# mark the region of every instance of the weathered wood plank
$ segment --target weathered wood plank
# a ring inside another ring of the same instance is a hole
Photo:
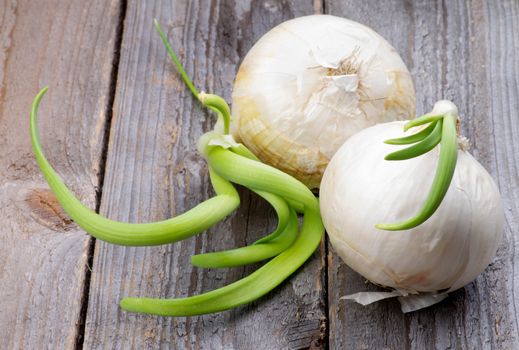
[[[206,165],[196,149],[196,140],[214,124],[214,116],[203,111],[184,86],[169,60],[152,23],[152,18],[157,17],[166,29],[188,72],[200,89],[221,94],[229,100],[233,81],[238,64],[255,41],[270,28],[286,19],[314,12],[314,2],[308,1],[253,1],[202,1],[129,2],[126,16],[115,105],[101,209],[102,213],[119,220],[141,222],[162,219],[178,214],[211,196]],[[255,267],[239,268],[228,270],[204,270],[191,267],[189,257],[195,253],[218,250],[249,244],[275,227],[275,217],[266,204],[246,191],[241,191],[242,203],[240,210],[233,216],[202,235],[176,244],[149,248],[124,248],[97,242],[95,252],[85,336],[85,347],[91,349],[109,346],[113,348],[199,348],[204,349],[259,348],[264,349],[299,348],[323,345],[324,305],[324,247],[288,283],[254,304],[218,314],[187,318],[166,318],[126,313],[117,308],[119,299],[125,296],[178,297],[196,294],[222,286],[250,273]]]
[[[325,3],[326,12],[356,20],[372,27],[394,44],[414,76],[417,90],[417,113],[427,112],[435,101],[442,98],[452,99],[458,106],[463,119],[463,133],[471,139],[472,153],[489,171],[497,181],[504,199],[507,225],[504,240],[494,261],[478,279],[436,306],[403,316],[396,301],[386,301],[366,307],[338,300],[341,295],[377,288],[365,284],[365,280],[345,266],[330,248],[329,285],[330,349],[514,349],[519,348],[516,304],[517,272],[519,260],[515,252],[518,243],[519,221],[519,147],[517,140],[519,133],[518,105],[519,79],[519,3],[512,1],[489,2],[481,1],[408,1],[394,0],[386,2],[372,1],[330,1]]]
[[[96,186],[98,186],[104,130],[119,6],[117,1],[50,1],[41,2],[8,0],[0,2],[0,150],[0,258],[0,338],[4,349],[74,348],[77,338],[88,253],[89,237],[66,218],[44,181],[33,158],[29,137],[29,113],[32,99],[41,87],[48,85],[50,90],[41,105],[40,120],[42,140],[47,154],[66,182],[89,207],[95,207]]]

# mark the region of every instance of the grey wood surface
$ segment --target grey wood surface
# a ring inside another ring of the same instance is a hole
[[[0,298],[0,348],[170,349],[286,349],[315,348],[346,349],[519,349],[519,333],[516,289],[519,260],[515,255],[519,225],[519,1],[407,0],[304,0],[78,1],[27,1],[5,0],[0,1],[0,150]],[[473,155],[490,171],[500,187],[505,204],[506,233],[495,260],[478,279],[434,307],[403,316],[396,301],[390,300],[365,307],[339,300],[341,295],[377,289],[342,263],[331,247],[323,244],[307,264],[279,288],[253,304],[218,314],[186,318],[167,318],[126,313],[117,308],[121,296],[184,297],[217,288],[248,274],[258,267],[211,270],[193,268],[188,260],[192,254],[245,245],[276,227],[274,212],[259,198],[242,189],[240,209],[228,219],[199,236],[175,244],[149,248],[118,247],[92,240],[63,214],[38,171],[32,156],[27,130],[29,105],[39,88],[49,84],[49,93],[41,104],[40,121],[44,150],[64,179],[85,204],[116,220],[143,222],[175,216],[212,195],[205,163],[196,150],[196,138],[213,127],[214,117],[195,102],[177,75],[151,23],[157,16],[199,89],[222,94],[228,101],[237,67],[253,43],[273,26],[289,18],[322,11],[362,22],[379,32],[395,46],[413,74],[417,92],[417,113],[427,112],[438,98],[453,99],[463,116],[463,133],[470,139]]]
[[[49,85],[49,91],[42,103],[40,115],[40,127],[45,151],[64,179],[87,205],[95,208],[96,188],[99,184],[105,126],[110,87],[110,74],[113,60],[118,9],[116,1],[63,2],[59,1],[46,1],[43,7],[37,1],[0,1],[0,256],[0,349],[47,349],[74,348],[81,328],[83,294],[90,238],[63,214],[37,168],[33,158],[29,136],[29,113],[32,100],[40,88]]]
[[[202,109],[182,83],[153,27],[152,18],[157,17],[179,53],[188,73],[200,90],[221,94],[229,100],[233,81],[239,62],[256,40],[273,26],[289,18],[314,12],[314,4],[310,1],[279,2],[179,1],[148,2],[129,1],[125,18],[116,94],[101,207],[101,212],[115,219],[134,222],[158,220],[179,214],[212,195],[208,179],[206,163],[196,149],[197,139],[214,125],[215,116]],[[324,276],[324,246],[304,268],[280,288],[253,304],[217,314],[186,318],[168,318],[126,313],[118,307],[118,300],[123,296],[179,297],[197,294],[225,285],[250,273],[257,267],[211,270],[192,267],[188,258],[195,253],[219,250],[249,244],[274,229],[276,223],[274,214],[263,201],[243,189],[241,207],[234,215],[203,234],[175,244],[156,247],[125,248],[97,242],[91,281],[84,348],[130,348],[271,349],[317,347],[323,344],[325,335],[322,330],[325,321]]]
[[[419,114],[427,112],[436,100],[444,98],[453,100],[461,111],[463,132],[471,141],[472,153],[492,175],[498,184],[503,197],[506,214],[506,229],[504,239],[493,262],[476,281],[456,292],[439,305],[407,315],[400,314],[397,301],[384,301],[372,306],[364,307],[338,300],[339,296],[375,288],[366,284],[364,279],[345,266],[330,249],[328,289],[329,297],[330,333],[329,346],[334,349],[519,349],[516,302],[517,269],[519,262],[514,250],[518,243],[519,221],[519,144],[517,140],[519,132],[519,1],[406,1],[394,0],[382,2],[373,0],[350,1],[326,1],[326,13],[347,17],[371,26],[394,45],[413,74],[417,93],[417,110]]]

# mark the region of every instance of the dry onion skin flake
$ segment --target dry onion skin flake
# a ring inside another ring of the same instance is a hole
[[[335,154],[324,174],[320,190],[320,205],[324,223],[335,251],[349,266],[373,283],[393,289],[387,293],[358,293],[346,298],[365,304],[388,297],[398,296],[404,311],[412,311],[441,301],[448,293],[464,286],[476,278],[492,260],[502,237],[504,222],[504,213],[498,188],[486,170],[467,151],[467,140],[457,134],[459,118],[456,106],[448,101],[439,101],[428,115],[407,122],[401,121],[379,124],[361,131],[349,139]]]
[[[415,114],[415,93],[412,79],[404,63],[394,48],[383,38],[371,29],[354,21],[329,15],[310,15],[286,21],[266,33],[250,50],[239,67],[232,94],[233,135],[242,142],[263,161],[295,177],[312,189],[318,187],[324,170],[332,156],[345,140],[360,130],[378,123],[413,118]]]

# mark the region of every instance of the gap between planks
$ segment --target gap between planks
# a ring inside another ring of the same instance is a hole
[[[99,213],[101,203],[104,180],[110,133],[117,82],[121,49],[127,6],[127,0],[121,0],[119,9],[119,13],[116,30],[116,34],[113,48],[114,52],[110,78],[108,98],[106,106],[106,121],[103,135],[100,164],[98,177],[99,179],[99,184],[96,190],[95,207],[95,212]],[[89,301],[90,284],[96,241],[95,237],[90,237],[87,253],[87,264],[85,268],[84,288],[81,297],[81,306],[77,328],[75,347],[76,350],[84,349],[83,348],[86,320]]]

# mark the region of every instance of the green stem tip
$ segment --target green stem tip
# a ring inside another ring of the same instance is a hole
[[[157,19],[154,19],[154,25],[161,38],[164,45],[174,63],[177,70],[180,73],[183,80],[186,85],[195,97],[206,107],[216,112],[223,123],[224,134],[229,134],[229,129],[231,117],[230,109],[228,105],[222,97],[213,94],[199,93],[195,86],[183,67],[178,57],[172,48]]]
[[[182,75],[183,80],[190,90],[197,99],[199,94],[196,88],[187,74],[175,52],[173,50],[166,36],[162,30],[159,23],[157,19],[154,19],[154,23],[155,27],[161,38],[163,43],[165,46],[178,71]]]

